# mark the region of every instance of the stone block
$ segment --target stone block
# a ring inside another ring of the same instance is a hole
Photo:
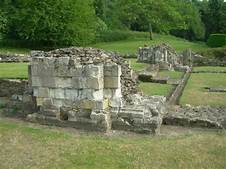
[[[91,119],[97,123],[102,121],[106,121],[107,119],[107,115],[103,113],[100,113],[92,112],[90,116]]]
[[[118,98],[111,98],[109,101],[109,106],[112,107],[122,107],[123,105],[122,98],[120,97]]]
[[[90,77],[92,78],[87,78],[86,81],[86,88],[93,89],[103,89],[104,85],[103,78],[98,78]]]
[[[82,89],[86,88],[86,78],[82,77],[72,77],[72,83],[71,81],[73,88],[78,89]]]
[[[103,90],[86,89],[81,89],[83,90],[78,90],[78,99],[82,99],[97,100],[102,100],[103,98]]]
[[[84,67],[84,74],[82,74],[86,77],[95,77],[99,78],[103,77],[103,65],[87,65],[85,66]]]
[[[32,79],[32,87],[46,87],[53,88],[57,87],[56,84],[55,80],[57,80],[53,77],[49,77],[45,76],[41,77],[33,76]]]
[[[79,103],[79,108],[84,109],[91,109],[89,110],[95,109],[96,105],[96,102],[91,100],[85,99],[83,101],[82,99]]]
[[[75,101],[73,100],[78,100],[79,96],[79,90],[73,89],[65,89],[65,99],[71,100]]]
[[[108,108],[109,108],[109,100],[107,99],[105,99],[101,101],[96,101],[95,109],[98,110],[104,110]]]
[[[115,89],[120,88],[121,87],[120,78],[121,77],[104,77],[104,88]]]
[[[37,96],[36,101],[37,106],[42,106],[48,104],[52,104],[52,99],[48,98],[44,98],[38,97]]]
[[[75,77],[83,77],[83,66],[81,65],[77,65],[74,67],[70,67],[69,72],[70,76]]]
[[[49,89],[49,94],[51,98],[60,99],[65,99],[65,90],[63,89],[58,88],[60,89]]]
[[[40,64],[32,64],[31,66],[32,76],[37,76],[41,77],[46,76],[54,76],[54,68],[53,66],[49,66],[49,65],[42,63],[38,63]]]
[[[53,101],[53,105],[57,107],[58,108],[63,107],[61,106],[65,106],[64,101],[66,100],[60,99],[52,99]]]
[[[119,89],[104,89],[104,97],[109,99],[113,98],[117,98],[122,97],[121,88],[117,88]]]
[[[61,88],[72,88],[73,87],[72,82],[72,78],[68,77],[56,77],[55,80],[56,87]]]
[[[92,77],[86,78],[88,77],[72,77],[72,84],[73,88],[80,89],[103,89],[103,78],[98,78]]]
[[[114,64],[116,65],[110,64],[108,64],[104,66],[104,76],[107,77],[113,77],[111,76],[116,77],[120,77],[121,75],[121,66]]]
[[[44,88],[40,87],[38,88],[34,88],[33,91],[33,95],[37,97],[49,98],[49,89],[48,88]]]

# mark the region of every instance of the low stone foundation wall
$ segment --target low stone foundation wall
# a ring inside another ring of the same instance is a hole
[[[26,90],[28,86],[28,81],[26,80],[14,80],[4,79],[0,79],[0,97],[11,97],[11,96],[16,94],[17,95],[22,95]]]
[[[179,84],[179,85],[176,86],[169,97],[168,98],[168,104],[171,105],[175,105],[179,103],[179,100],[187,83],[191,75],[191,72],[190,67],[184,74],[182,79]]]
[[[29,62],[31,61],[31,57],[29,55],[19,54],[0,54],[0,63],[3,62]]]
[[[182,126],[197,127],[213,128],[222,129],[226,129],[226,108],[220,107],[216,108],[208,106],[201,106],[195,107],[189,106],[185,106],[183,107],[176,107],[168,109],[167,114],[164,115],[163,120],[163,124],[170,125],[177,125]]]

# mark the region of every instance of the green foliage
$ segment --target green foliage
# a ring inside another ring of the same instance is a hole
[[[212,59],[223,60],[225,61],[226,59],[226,48],[212,48],[210,49],[204,50],[197,52],[201,55]]]
[[[58,45],[84,45],[93,42],[95,39],[96,22],[96,18],[95,14],[91,0],[82,0],[84,1],[76,0],[41,0],[43,1],[35,0],[21,0],[16,3],[12,2],[9,6],[15,9],[11,11],[7,11],[10,18],[9,30],[7,34],[7,37],[31,42],[32,43],[45,45],[49,46]]]
[[[0,10],[0,40],[1,38],[1,34],[5,32],[7,23],[7,20],[5,15],[1,9]]]
[[[208,46],[213,47],[221,47],[226,46],[226,34],[211,34],[207,42]]]
[[[110,17],[113,22],[110,25],[110,27],[117,28],[127,28],[131,30],[140,31],[149,31],[149,25],[151,24],[154,32],[163,33],[169,33],[169,31],[173,29],[180,30],[192,31],[196,39],[201,39],[204,34],[204,27],[201,21],[201,19],[197,9],[195,7],[190,1],[186,0],[173,0],[167,1],[161,0],[155,1],[157,0],[139,0],[141,1],[133,0],[120,0],[114,2],[113,8],[115,12],[110,14],[106,17]]]
[[[210,34],[217,33],[226,33],[226,2],[223,1],[225,0],[211,0],[207,1],[199,2],[202,4],[200,8],[200,10],[201,16],[206,28],[206,33],[205,37],[206,39],[208,38]]]

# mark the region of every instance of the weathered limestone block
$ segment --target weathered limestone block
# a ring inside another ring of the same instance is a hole
[[[85,65],[84,67],[84,71],[83,75],[86,77],[95,77],[99,78],[103,77],[103,68],[104,70],[103,64],[99,65]]]
[[[121,87],[120,78],[121,77],[105,77],[104,80],[104,88],[116,89]]]
[[[53,88],[57,87],[55,80],[57,80],[53,77],[49,77],[45,76],[42,77],[32,76],[32,87],[48,87]]]
[[[50,97],[49,88],[44,88],[40,87],[38,88],[34,88],[33,91],[33,96],[39,97],[48,98]]]
[[[90,117],[92,120],[93,121],[97,123],[104,121],[107,121],[107,114],[102,113],[92,112],[90,116]]]
[[[109,99],[114,98],[121,98],[122,97],[121,88],[117,88],[119,89],[104,89],[104,97]]]
[[[112,64],[108,64],[104,66],[104,76],[107,77],[105,76],[110,77],[120,77],[121,75],[121,66],[114,64],[116,65]]]
[[[80,89],[103,89],[103,78],[93,77],[88,77],[90,78],[84,77],[72,77],[72,84],[73,88]]]
[[[65,89],[65,99],[72,100],[74,100],[72,101],[78,100],[79,96],[79,90],[75,89]]]
[[[106,100],[100,101],[96,101],[85,99],[80,101],[78,106],[80,109],[84,109],[97,110],[103,110],[108,108],[109,106],[108,100],[104,99]]]
[[[50,98],[61,99],[65,99],[65,90],[60,88],[53,89],[51,88],[50,87],[49,92]]]
[[[72,78],[68,77],[57,77],[53,78],[55,79],[55,86],[58,88],[73,88],[72,82]]]
[[[52,99],[50,98],[46,98],[36,97],[36,102],[37,106],[49,105],[53,104]]]
[[[103,89],[99,90],[89,89],[81,89],[83,90],[79,90],[78,98],[80,99],[84,99],[97,100],[97,101],[99,100],[103,100]]]

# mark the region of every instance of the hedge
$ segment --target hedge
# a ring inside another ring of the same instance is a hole
[[[226,46],[226,34],[211,34],[207,42],[207,45],[211,47],[221,47]]]

